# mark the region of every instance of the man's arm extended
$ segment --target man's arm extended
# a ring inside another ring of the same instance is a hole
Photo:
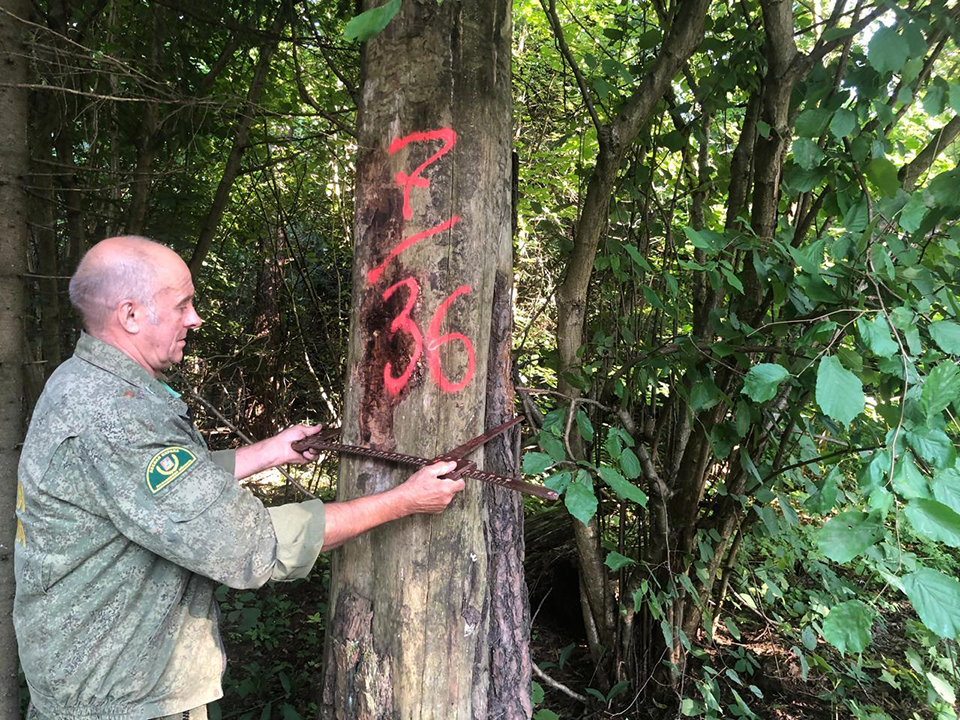
[[[322,550],[329,550],[384,523],[414,514],[424,513],[438,514],[448,506],[455,494],[464,488],[464,481],[447,479],[440,477],[456,468],[456,462],[443,461],[420,469],[400,486],[384,492],[347,501],[330,503],[325,507],[326,521]]]
[[[286,429],[272,437],[247,446],[239,447],[235,453],[234,476],[239,480],[271,468],[284,464],[302,464],[315,461],[319,454],[312,448],[300,453],[292,449],[292,443],[319,432],[322,428],[318,426],[297,425]]]

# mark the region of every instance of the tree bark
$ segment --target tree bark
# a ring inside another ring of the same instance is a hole
[[[511,18],[508,0],[448,0],[406,3],[382,33],[367,42],[362,63],[363,83],[359,106],[353,300],[343,432],[345,441],[431,457],[449,450],[513,415],[509,352],[512,281],[511,228]],[[522,572],[522,512],[518,497],[468,480],[466,490],[439,516],[414,516],[380,528],[336,550],[334,557],[320,716],[324,718],[529,718],[528,614]],[[389,489],[404,479],[407,473],[382,464],[341,460],[339,500]],[[472,456],[496,469],[514,467],[512,444],[505,439]]]
[[[0,495],[3,499],[0,515],[0,718],[18,718],[20,714],[17,647],[11,619],[14,593],[13,554],[16,520],[13,510],[17,495],[17,468],[23,433],[24,291],[23,276],[26,271],[27,239],[27,202],[24,184],[29,168],[27,137],[27,91],[16,86],[26,83],[26,47],[21,35],[25,28],[4,13],[0,18],[0,67],[8,84],[0,88],[0,222],[3,240],[0,244],[0,352]],[[2,9],[24,19],[30,6],[25,0],[2,0]]]

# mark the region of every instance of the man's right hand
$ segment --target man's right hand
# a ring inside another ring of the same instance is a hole
[[[455,495],[464,489],[465,485],[463,479],[453,480],[441,477],[457,468],[457,463],[450,461],[441,461],[420,469],[399,487],[397,491],[402,492],[405,500],[408,505],[409,514],[439,514],[449,505]]]

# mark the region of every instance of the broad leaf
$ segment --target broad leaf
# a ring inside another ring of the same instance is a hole
[[[839,563],[848,562],[864,552],[879,540],[882,534],[882,529],[878,520],[860,511],[848,511],[837,516],[826,523],[820,530],[817,537],[818,547],[825,556]]]
[[[921,404],[927,416],[939,413],[945,409],[960,396],[960,369],[954,362],[946,361],[937,365],[928,375],[924,381],[921,397]]]
[[[865,174],[880,190],[884,195],[891,196],[895,195],[900,187],[897,168],[887,159],[882,157],[873,159],[866,168]]]
[[[851,111],[841,107],[834,115],[830,123],[830,131],[838,140],[851,134],[857,125],[857,119],[855,114]]]
[[[636,561],[615,551],[610,551],[607,556],[604,564],[612,570],[616,571],[627,565],[634,564]]]
[[[801,138],[794,139],[792,150],[794,159],[798,165],[807,170],[811,170],[819,165],[825,157],[824,153],[817,144],[808,138]]]
[[[955,512],[960,513],[960,472],[955,468],[950,468],[934,473],[934,479],[932,484],[934,496],[936,500],[954,510]]]
[[[941,637],[954,640],[960,637],[960,581],[930,568],[922,568],[917,571],[904,576],[902,580],[904,590],[926,627]]]
[[[931,336],[938,346],[945,352],[956,355],[960,355],[960,325],[949,321],[938,321],[930,324],[929,329]]]
[[[930,494],[926,480],[918,469],[911,453],[905,452],[896,463],[893,476],[893,489],[904,498],[908,500],[919,498],[929,498]]]
[[[791,375],[789,371],[781,365],[774,363],[762,363],[752,367],[745,377],[742,393],[747,395],[755,402],[766,402],[774,397],[781,382]]]
[[[825,130],[831,114],[829,110],[822,108],[812,108],[805,111],[798,116],[795,125],[795,131],[798,136],[812,138],[816,138]]]
[[[563,462],[566,458],[566,453],[562,441],[550,432],[542,429],[539,435],[539,446],[556,462]]]
[[[836,356],[828,356],[821,359],[818,369],[816,387],[816,402],[825,414],[844,425],[848,425],[865,408],[865,397],[862,390],[862,383],[854,374],[844,369]]]
[[[569,485],[565,494],[565,505],[570,513],[574,517],[584,525],[588,524],[595,514],[598,506],[598,502],[589,479],[578,474],[578,479]]]
[[[347,24],[344,30],[344,38],[349,41],[355,41],[362,42],[381,33],[400,9],[401,0],[391,0],[380,6],[366,11],[352,18]]]
[[[523,458],[522,467],[524,474],[538,474],[545,471],[555,463],[550,456],[543,453],[535,452],[527,452]]]
[[[950,439],[942,430],[926,427],[919,427],[906,433],[906,439],[915,452],[924,460],[938,468],[944,468],[953,466],[956,460],[956,452]]]
[[[838,605],[830,610],[823,622],[823,634],[825,639],[843,654],[852,653],[861,653],[869,644],[871,640],[871,629],[874,618],[874,613],[869,607],[859,600],[852,600]]]
[[[635,479],[639,477],[641,472],[641,467],[639,459],[633,450],[629,448],[624,448],[619,459],[619,463],[624,476],[630,479]]]
[[[935,500],[921,499],[915,499],[908,504],[904,511],[915,531],[922,536],[934,541],[942,542],[951,547],[960,547],[960,515],[949,507]]]
[[[907,40],[897,33],[896,27],[881,27],[872,37],[869,43],[867,56],[870,64],[881,74],[900,72],[909,56],[909,46]]]
[[[621,498],[635,502],[645,508],[648,499],[644,492],[632,483],[627,480],[618,472],[614,468],[603,466],[598,468],[598,473],[607,485]]]
[[[889,357],[898,352],[899,347],[892,337],[887,319],[882,314],[878,314],[872,321],[862,317],[857,320],[857,328],[864,342],[874,354],[880,357]]]

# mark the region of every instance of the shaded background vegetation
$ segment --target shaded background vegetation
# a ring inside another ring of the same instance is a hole
[[[554,508],[530,500],[527,521],[528,581],[534,615],[535,717],[625,716],[955,718],[960,595],[960,471],[955,467],[960,370],[960,306],[957,302],[960,78],[956,3],[933,2],[623,2],[525,0],[514,4],[514,99],[517,182],[515,379],[528,423],[523,469],[564,493]],[[338,423],[349,293],[355,110],[361,50],[341,37],[353,5],[306,2],[209,3],[48,0],[34,5],[29,17],[0,16],[27,36],[30,103],[28,401],[71,348],[79,331],[65,296],[66,280],[87,245],[111,234],[142,233],[175,247],[193,267],[204,319],[176,381],[224,414],[195,399],[196,414],[213,447],[238,443],[233,426],[258,439],[296,420]],[[223,716],[308,717],[321,654],[325,572],[308,581],[253,593],[223,593],[232,657]],[[332,480],[316,472],[304,482],[329,497]],[[256,486],[266,499],[293,497],[290,490]]]

